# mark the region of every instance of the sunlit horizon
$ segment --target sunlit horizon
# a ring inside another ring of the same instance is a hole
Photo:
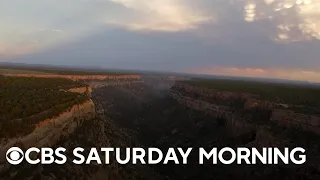
[[[0,62],[38,64],[95,66],[106,68],[135,69],[180,72],[202,74],[215,74],[300,80],[316,82],[320,82],[320,51],[320,1],[312,0],[203,0],[196,1],[188,0],[90,0],[50,1],[32,0],[28,1],[10,0],[4,0],[0,8],[0,22],[3,26],[0,30]]]

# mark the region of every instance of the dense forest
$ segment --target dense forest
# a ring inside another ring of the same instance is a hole
[[[74,105],[74,104],[81,103],[89,98],[83,95],[62,90],[85,86],[85,85],[68,79],[48,78],[38,78],[16,77],[10,77],[0,76],[0,137],[7,136],[13,136],[19,134],[23,134],[31,132],[33,129],[35,124],[41,120],[58,115],[61,112]]]

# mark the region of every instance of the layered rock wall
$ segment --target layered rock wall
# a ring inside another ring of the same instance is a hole
[[[178,83],[173,86],[170,95],[180,103],[190,108],[206,112],[214,117],[222,117],[226,119],[228,124],[234,124],[230,127],[234,127],[247,122],[241,120],[242,116],[236,116],[232,110],[229,106],[223,106],[217,105],[211,102],[206,102],[210,97],[214,97],[214,99],[219,100],[231,102],[240,99],[244,100],[244,104],[243,107],[238,107],[237,111],[245,110],[252,113],[256,110],[264,111],[270,113],[271,111],[271,114],[266,121],[276,121],[279,125],[291,128],[294,127],[298,127],[304,130],[314,132],[320,134],[320,116],[297,113],[291,110],[285,109],[289,106],[285,104],[279,104],[272,102],[261,100],[255,99],[259,96],[252,94],[227,92],[197,87],[182,83]]]
[[[204,101],[198,100],[185,96],[183,96],[176,92],[172,91],[171,90],[170,95],[171,97],[177,101],[177,102],[190,108],[193,109],[206,112],[207,113],[214,117],[219,118],[221,117],[224,118],[228,117],[232,115],[228,107],[224,106],[218,106],[214,104],[210,104],[210,103]]]
[[[240,136],[245,134],[252,133],[256,130],[256,126],[249,122],[244,119],[236,114],[233,114],[232,109],[229,108],[229,107],[212,104],[204,101],[198,100],[185,96],[183,96],[177,92],[171,90],[170,95],[173,99],[174,99],[180,104],[192,109],[204,112],[209,115],[215,118],[220,118],[224,119],[225,125],[234,136]]]
[[[92,100],[89,100],[81,104],[75,105],[58,116],[44,120],[37,124],[33,132],[23,137],[14,138],[6,139],[1,139],[0,150],[0,173],[5,170],[10,166],[6,162],[6,151],[10,148],[14,146],[18,146],[24,149],[32,147],[49,147],[54,145],[63,138],[67,137],[74,132],[76,128],[80,126],[84,120],[89,120],[95,117],[95,106]]]
[[[199,95],[204,97],[213,98],[221,100],[239,100],[237,99],[245,100],[258,97],[258,95],[248,93],[236,92],[220,91],[220,90],[205,88],[194,86],[179,82],[177,82],[173,87],[173,89],[182,90],[188,92],[195,93]]]

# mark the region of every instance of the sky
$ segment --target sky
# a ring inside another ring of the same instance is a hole
[[[93,67],[150,70],[181,72],[190,73],[289,79],[316,82],[320,82],[320,0],[27,0],[0,0],[0,62],[18,62],[34,64],[44,64]]]

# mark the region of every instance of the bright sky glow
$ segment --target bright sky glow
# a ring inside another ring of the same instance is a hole
[[[202,73],[239,75],[320,81],[320,20],[320,0],[168,0],[70,0],[66,1],[58,0],[2,0],[0,7],[0,61],[21,62],[29,63],[94,66],[117,68],[128,68]]]

